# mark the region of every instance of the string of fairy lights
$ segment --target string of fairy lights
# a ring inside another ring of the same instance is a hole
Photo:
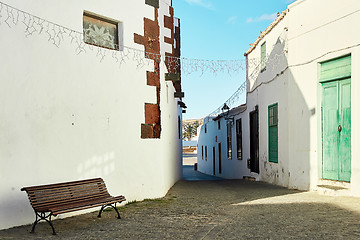
[[[76,54],[81,54],[89,52],[95,52],[101,63],[108,56],[112,57],[120,66],[130,60],[134,61],[139,69],[147,65],[151,65],[155,61],[159,63],[166,61],[174,66],[174,73],[180,72],[185,75],[197,72],[203,74],[207,72],[215,74],[222,73],[235,74],[246,69],[246,64],[245,60],[205,60],[199,59],[181,58],[148,52],[138,49],[122,45],[111,43],[115,49],[98,47],[84,42],[84,33],[47,20],[11,6],[0,1],[0,25],[5,24],[10,28],[21,25],[24,27],[24,33],[26,37],[31,37],[35,35],[46,35],[48,42],[59,48],[63,43],[67,41],[74,45],[74,50]]]
[[[201,74],[210,73],[215,75],[220,74],[237,74],[248,69],[253,69],[252,73],[248,75],[248,80],[256,78],[261,70],[261,60],[257,58],[245,60],[205,60],[199,59],[181,58],[148,52],[138,49],[122,45],[114,44],[114,49],[100,47],[88,44],[84,40],[84,33],[47,20],[27,12],[11,6],[5,3],[0,1],[0,27],[4,25],[10,28],[17,27],[23,27],[24,33],[26,37],[33,37],[43,35],[46,37],[48,42],[59,48],[66,42],[74,46],[74,51],[77,55],[81,54],[92,53],[102,62],[106,58],[112,58],[120,67],[127,62],[131,61],[135,62],[137,68],[142,68],[146,66],[154,67],[154,62],[166,62],[172,65],[174,73],[180,73],[186,75],[197,72]],[[246,83],[245,81],[225,103],[230,107],[237,103],[240,97],[246,90]],[[267,67],[272,65],[275,66],[277,59],[280,59],[280,54],[273,56],[266,56],[265,60]],[[214,116],[220,114],[222,105],[220,107],[207,116]]]
[[[252,63],[248,65],[248,69],[251,73],[247,77],[247,81],[250,83],[254,83],[259,76],[264,66],[266,66],[266,70],[274,72],[277,67],[281,65],[281,63],[284,59],[285,55],[287,52],[287,46],[282,46],[285,42],[287,31],[283,31],[280,35],[278,40],[272,47],[269,52],[271,52],[271,55],[267,54],[262,61],[259,59],[251,59]],[[226,105],[231,108],[239,105],[240,96],[246,91],[246,80],[240,86],[225,102]],[[214,117],[222,113],[222,109],[224,105],[224,103],[212,112],[205,117],[205,122],[209,121],[211,117]],[[275,49],[279,47],[281,49]]]

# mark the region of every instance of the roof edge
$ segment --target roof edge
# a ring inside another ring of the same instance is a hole
[[[287,9],[285,10],[279,14],[275,20],[262,32],[261,33],[255,41],[254,43],[250,44],[251,46],[244,54],[244,56],[246,56],[252,52],[256,47],[261,40],[279,23],[285,16],[289,10]]]

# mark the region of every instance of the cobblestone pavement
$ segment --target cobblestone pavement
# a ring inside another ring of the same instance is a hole
[[[133,203],[122,207],[120,211],[122,219],[116,219],[114,211],[105,212],[100,220],[95,212],[53,221],[58,234],[55,236],[51,235],[51,229],[47,223],[42,223],[38,225],[34,234],[30,234],[31,225],[17,227],[0,231],[0,239],[360,239],[360,198],[323,196],[315,193],[290,190],[264,183],[241,180],[206,181],[183,181],[177,183],[163,199]]]

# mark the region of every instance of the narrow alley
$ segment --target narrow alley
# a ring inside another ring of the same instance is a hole
[[[45,222],[40,223],[34,234],[30,234],[31,225],[12,228],[0,231],[0,239],[161,239],[356,239],[360,238],[360,202],[358,198],[346,197],[333,197],[320,195],[314,192],[303,192],[295,190],[291,190],[261,182],[255,182],[243,180],[220,180],[206,181],[197,179],[196,181],[190,181],[182,180],[175,184],[164,198],[160,199],[131,203],[119,208],[122,219],[116,219],[113,211],[104,213],[101,219],[97,218],[97,209],[91,213],[53,221],[58,235],[51,235],[51,227]],[[187,165],[183,168],[190,171],[191,166]]]

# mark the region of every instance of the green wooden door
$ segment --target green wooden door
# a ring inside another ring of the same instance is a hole
[[[341,129],[339,136],[339,165],[340,163],[339,170],[339,181],[350,181],[351,173],[351,86],[350,79],[346,79],[339,82],[339,91],[340,97],[339,95],[340,100],[339,105],[339,124]]]
[[[327,179],[343,181],[350,181],[351,173],[351,87],[350,78],[322,83],[322,110],[323,154],[323,178]]]

